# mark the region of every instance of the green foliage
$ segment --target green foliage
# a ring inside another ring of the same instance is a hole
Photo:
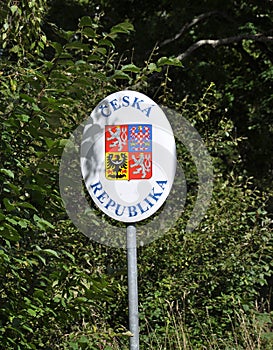
[[[106,19],[98,13],[102,6],[109,7],[109,1],[98,2],[99,9],[90,10],[90,2],[70,0],[66,8],[86,9],[85,15],[77,19],[75,27],[46,21],[46,15],[54,13],[54,8],[48,9],[59,1],[10,1],[0,8],[2,48],[0,62],[0,98],[1,156],[0,176],[1,190],[0,225],[0,344],[3,349],[128,349],[126,266],[126,252],[103,247],[91,242],[74,228],[64,212],[58,188],[58,169],[61,154],[69,136],[103,97],[119,89],[130,88],[145,92],[158,101],[182,113],[200,132],[212,157],[215,175],[213,196],[210,208],[200,226],[193,232],[185,232],[186,224],[196,199],[197,183],[196,168],[189,153],[181,143],[177,143],[178,157],[182,162],[188,188],[187,205],[175,227],[163,238],[139,250],[139,271],[141,338],[141,348],[176,349],[267,349],[272,348],[272,318],[268,283],[272,277],[272,225],[267,201],[269,196],[257,186],[257,179],[249,176],[250,165],[246,167],[247,144],[256,140],[246,141],[246,136],[253,135],[268,140],[271,132],[266,123],[270,116],[272,66],[265,49],[247,41],[229,50],[223,48],[221,57],[213,58],[213,52],[203,53],[182,65],[171,51],[171,57],[163,50],[160,58],[157,49],[149,47],[150,57],[143,59],[139,53],[134,56],[122,49],[129,43],[128,35],[143,38],[135,45],[145,51],[150,43],[148,36],[158,40],[157,33],[168,35],[177,17],[189,20],[193,13],[172,3],[166,9],[154,2],[140,2],[136,8],[135,28],[122,14],[128,8],[120,2],[110,5],[121,10],[110,13],[120,19],[102,26]],[[259,21],[259,6],[245,6],[224,5],[236,15],[242,10],[240,33],[255,33],[271,23],[270,19]],[[191,29],[186,38],[186,44],[214,28],[223,33],[216,22]],[[249,69],[253,59],[258,71]],[[247,70],[243,66],[245,54],[248,58]],[[142,27],[138,25],[143,19],[149,21]],[[265,149],[263,145],[255,154]]]
[[[213,333],[220,349],[220,342],[235,341],[234,323],[237,318],[237,310],[241,308],[248,314],[259,297],[259,292],[266,284],[271,275],[272,267],[271,253],[273,241],[271,223],[266,210],[266,196],[253,186],[252,179],[248,179],[240,173],[240,157],[238,153],[238,144],[243,141],[234,137],[234,127],[232,122],[224,117],[218,121],[217,128],[208,128],[207,124],[218,97],[214,90],[207,90],[198,104],[191,105],[183,102],[184,113],[194,123],[198,124],[200,130],[206,135],[207,145],[212,155],[215,169],[214,190],[211,204],[203,221],[194,232],[186,233],[185,226],[195,200],[197,182],[193,163],[183,147],[178,148],[178,157],[182,156],[188,191],[188,205],[177,225],[175,231],[149,246],[142,249],[140,255],[140,292],[142,323],[144,332],[144,319],[148,320],[149,326],[159,337],[163,338],[169,321],[169,303],[177,303],[177,311],[182,315],[183,326],[190,336],[193,348],[200,348],[207,342],[206,337]],[[174,334],[177,330],[175,326],[167,329]],[[238,339],[238,348],[243,341]],[[174,345],[169,344],[167,348],[171,349]],[[147,336],[147,344],[151,338]],[[226,164],[226,158],[230,163]]]
[[[131,24],[124,22],[113,27],[109,33],[101,33],[99,19],[83,18],[79,21],[79,27],[75,32],[56,29],[64,43],[46,41],[40,25],[42,11],[44,2],[25,2],[18,5],[8,5],[10,11],[7,16],[2,37],[6,54],[1,63],[0,87],[1,103],[0,109],[1,129],[1,147],[4,151],[1,156],[0,264],[1,268],[0,307],[0,346],[6,349],[42,349],[60,348],[66,343],[67,333],[71,333],[71,343],[82,326],[85,330],[90,324],[94,338],[91,342],[96,343],[99,331],[92,324],[99,325],[104,303],[112,300],[117,286],[116,282],[97,267],[90,263],[92,247],[78,232],[75,237],[75,230],[71,228],[65,216],[58,188],[58,167],[63,148],[70,133],[86,116],[91,108],[104,96],[116,88],[116,79],[114,41],[120,35],[126,34],[133,29]],[[87,338],[83,335],[79,340],[79,348],[87,348],[84,344]],[[17,62],[13,61],[15,55],[20,58]],[[131,71],[131,67],[127,67],[126,71]]]
[[[36,1],[32,0],[33,1],[23,1],[19,2],[9,1],[5,6],[7,12],[0,35],[2,43],[2,48],[7,50],[20,58],[26,58],[25,56],[36,54],[40,55],[45,47],[47,40],[46,36],[42,33],[41,26],[42,19],[47,7],[47,1],[41,0]]]

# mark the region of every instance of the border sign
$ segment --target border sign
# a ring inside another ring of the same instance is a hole
[[[155,213],[163,204],[167,198],[172,186],[176,170],[176,151],[174,135],[166,116],[162,110],[155,102],[145,95],[134,91],[126,90],[111,94],[98,104],[92,113],[84,129],[81,147],[81,169],[84,181],[88,191],[95,204],[106,214],[112,218],[122,222],[133,223],[146,219]]]

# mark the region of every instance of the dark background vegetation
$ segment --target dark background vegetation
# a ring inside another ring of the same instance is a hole
[[[214,191],[210,207],[201,224],[191,233],[184,231],[196,197],[196,170],[190,156],[181,144],[177,144],[178,157],[182,160],[189,190],[185,210],[173,229],[156,242],[139,249],[139,280],[141,332],[141,349],[272,349],[272,209],[272,145],[273,11],[273,1],[128,1],[46,0],[22,1],[0,1],[1,39],[0,57],[1,179],[0,240],[0,349],[128,349],[126,255],[124,250],[105,247],[89,240],[74,227],[63,208],[58,186],[58,168],[63,148],[70,135],[103,97],[120,89],[130,88],[145,93],[157,102],[176,110],[191,122],[201,135],[211,155],[214,167]]]

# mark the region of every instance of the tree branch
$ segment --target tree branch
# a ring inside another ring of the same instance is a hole
[[[263,34],[243,34],[241,35],[235,36],[219,39],[206,39],[200,40],[195,43],[189,47],[186,51],[177,56],[177,59],[182,60],[189,56],[190,55],[196,50],[205,45],[209,45],[213,47],[214,48],[221,45],[227,45],[235,43],[240,42],[243,40],[250,40],[260,42],[273,42],[273,36],[267,36]]]
[[[186,23],[174,37],[166,39],[158,45],[159,47],[160,48],[180,38],[184,33],[187,30],[198,23],[212,16],[216,15],[220,15],[223,17],[227,18],[227,16],[223,13],[219,11],[209,11],[211,12],[204,13],[196,17],[190,22]]]

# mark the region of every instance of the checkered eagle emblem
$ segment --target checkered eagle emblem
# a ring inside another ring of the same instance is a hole
[[[108,180],[129,180],[138,179],[138,180],[151,178],[152,174],[152,125],[148,124],[131,124],[127,125],[111,125],[105,126],[105,175]]]

